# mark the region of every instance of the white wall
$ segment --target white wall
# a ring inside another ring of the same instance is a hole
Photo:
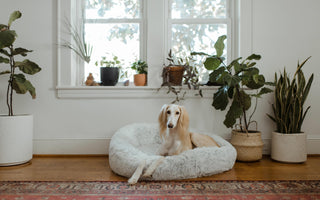
[[[58,99],[56,95],[57,65],[56,25],[57,9],[55,0],[11,0],[3,2],[0,8],[0,23],[6,23],[9,15],[14,10],[20,10],[23,14],[23,18],[16,22],[12,28],[16,30],[19,36],[17,42],[20,46],[34,50],[28,57],[42,66],[42,72],[29,78],[37,90],[37,99],[33,101],[29,95],[23,95],[15,96],[15,113],[33,113],[35,118],[35,154],[107,154],[107,143],[115,131],[122,126],[134,122],[156,122],[158,113],[162,105],[171,101],[170,99]],[[242,35],[248,33],[252,34],[248,41],[240,41],[243,46],[250,44],[248,48],[253,52],[261,54],[263,58],[260,64],[261,70],[269,80],[273,80],[274,72],[280,72],[285,65],[292,74],[298,61],[312,55],[311,60],[307,63],[304,70],[308,77],[313,71],[315,75],[314,83],[307,104],[313,106],[306,118],[303,128],[309,135],[309,147],[308,152],[320,154],[320,148],[316,148],[320,143],[320,125],[319,120],[320,114],[320,86],[319,82],[320,44],[320,27],[318,22],[320,14],[317,10],[320,6],[320,0],[253,0],[252,30],[241,30]],[[183,103],[189,112],[191,120],[191,127],[207,131],[213,132],[226,138],[230,138],[230,131],[223,126],[224,112],[216,111],[211,106],[211,99],[189,99]],[[271,132],[275,127],[266,116],[265,112],[270,112],[270,102],[272,102],[272,95],[268,95],[260,103],[255,117],[259,124],[259,128],[263,133],[265,145],[265,152],[268,152]],[[0,113],[6,113],[5,100],[5,91],[7,80],[1,76],[0,102],[1,100]]]

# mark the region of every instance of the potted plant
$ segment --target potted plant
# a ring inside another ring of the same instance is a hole
[[[138,73],[134,75],[134,84],[137,86],[145,86],[147,84],[147,80],[148,66],[146,62],[144,61],[139,60],[139,61],[133,63],[131,67],[131,69],[135,70]]]
[[[275,88],[274,97],[275,101],[272,105],[273,112],[273,116],[268,115],[276,124],[276,130],[272,134],[272,138],[271,159],[283,162],[296,163],[306,162],[307,158],[306,140],[307,138],[306,133],[301,131],[301,128],[306,115],[310,108],[309,105],[305,111],[303,107],[310,90],[314,75],[311,75],[307,83],[302,68],[309,59],[310,57],[300,64],[298,63],[296,71],[291,82],[285,68],[283,73],[280,73],[279,79],[277,73],[275,75],[275,82],[274,80]]]
[[[17,35],[15,31],[11,29],[12,22],[22,17],[21,12],[15,11],[10,16],[8,24],[0,24],[0,63],[9,65],[9,70],[0,72],[0,75],[4,76],[8,76],[7,99],[8,115],[0,115],[0,166],[7,166],[25,163],[32,159],[33,151],[33,115],[14,115],[13,108],[13,89],[18,94],[24,94],[28,91],[34,100],[36,97],[35,87],[26,78],[24,74],[32,75],[40,71],[41,69],[37,64],[27,59],[20,61],[16,61],[16,56],[21,56],[25,57],[31,51],[21,47],[15,48],[14,45]]]
[[[164,67],[162,72],[163,84],[163,85],[176,86],[181,86],[182,84],[183,75],[187,66],[188,66],[188,60],[184,60],[183,58],[179,58],[177,57],[173,54],[171,49],[170,49],[167,60],[169,61],[169,65]]]
[[[61,46],[68,48],[78,55],[82,60],[89,64],[90,63],[93,47],[92,45],[85,40],[85,37],[82,24],[84,24],[84,22],[81,23],[76,26],[72,24],[67,20],[65,20],[65,25],[67,29],[69,34],[71,35],[72,41],[73,42],[66,42]]]
[[[107,59],[104,55],[99,63],[98,60],[95,64],[96,66],[100,66],[100,71],[101,85],[106,86],[113,86],[117,84],[118,83],[119,75],[119,69],[121,68],[120,63],[117,56],[114,56],[112,60],[107,60]]]
[[[255,123],[257,128],[257,122],[252,119],[253,115],[256,110],[258,98],[267,93],[272,92],[272,90],[264,86],[267,84],[263,75],[259,73],[259,70],[256,66],[256,61],[261,59],[260,55],[253,54],[243,60],[241,57],[231,61],[229,65],[224,64],[225,59],[223,56],[225,35],[219,37],[214,46],[216,50],[216,55],[210,55],[203,53],[196,53],[199,55],[206,55],[207,57],[203,65],[209,70],[213,70],[210,74],[210,82],[220,84],[219,89],[214,94],[212,106],[218,110],[225,110],[230,102],[231,104],[223,122],[227,128],[237,127],[232,130],[231,142],[237,151],[237,161],[256,161],[262,159],[262,151],[263,143],[261,137],[261,132],[257,130],[252,130],[251,127]],[[252,104],[251,101],[254,97],[256,101],[253,111],[249,115],[249,110]]]

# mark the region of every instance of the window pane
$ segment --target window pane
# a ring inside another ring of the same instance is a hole
[[[108,19],[115,18],[117,19],[122,18],[126,18],[130,19],[135,18],[140,18],[140,0],[86,0],[86,19]]]
[[[108,24],[100,24],[97,23],[93,24],[85,24],[86,41],[87,41],[94,47],[90,63],[85,65],[85,76],[92,72],[96,81],[100,81],[100,66],[95,66],[95,62],[98,61],[99,62],[104,55],[108,60],[112,60],[114,56],[118,57],[121,63],[121,65],[124,71],[127,71],[127,77],[123,77],[120,81],[123,81],[129,79],[132,81],[132,76],[133,72],[130,67],[133,62],[139,59],[140,55],[139,28],[139,24],[132,23]]]
[[[172,0],[172,5],[171,9],[172,17],[173,19],[194,18],[225,18],[227,17],[226,10],[226,1],[228,0]]]
[[[214,54],[215,50],[214,45],[219,36],[223,35],[227,35],[227,24],[172,24],[172,50],[174,54],[178,57],[185,57],[189,56],[191,51],[200,52],[204,52],[210,54]],[[206,82],[208,79],[208,73],[206,73],[206,69],[203,67],[199,68],[199,72],[203,75],[200,77],[200,81]],[[197,58],[196,63],[201,63],[201,58]],[[224,53],[226,56],[226,47]]]

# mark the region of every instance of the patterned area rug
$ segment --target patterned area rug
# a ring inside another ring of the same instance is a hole
[[[320,181],[190,181],[182,181],[180,182],[140,182],[134,186],[129,185],[125,182],[0,182],[0,200],[7,200],[11,199],[24,200],[107,200],[112,199],[116,200],[121,199],[141,199],[148,200],[154,199],[158,200],[167,199],[174,199],[178,200],[187,199],[217,199],[221,200],[236,199],[244,199],[248,200],[259,199],[283,199],[287,200],[310,199],[315,200],[320,198]]]

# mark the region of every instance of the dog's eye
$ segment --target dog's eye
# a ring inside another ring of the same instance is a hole
[[[171,112],[169,111],[167,111],[167,114],[171,114]]]
[[[179,112],[176,112],[176,115],[179,115]]]

